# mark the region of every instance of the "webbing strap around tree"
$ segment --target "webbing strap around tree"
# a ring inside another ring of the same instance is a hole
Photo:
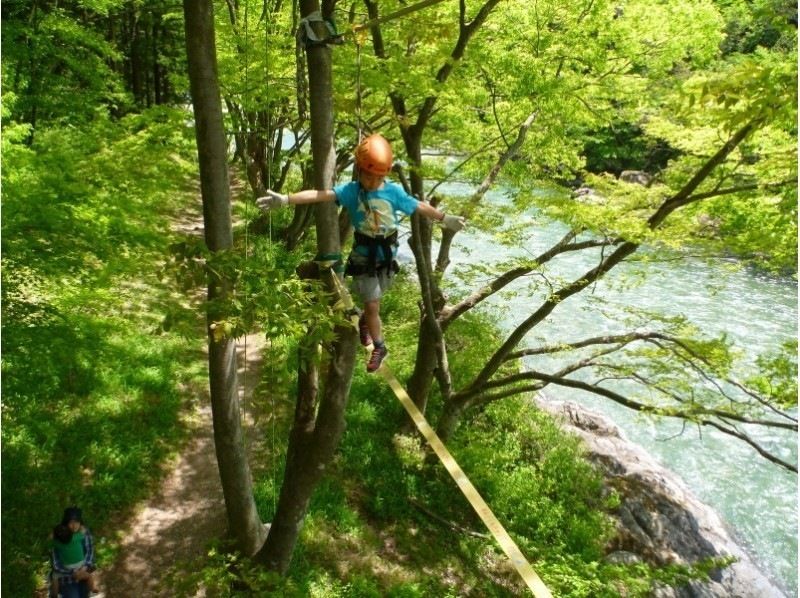
[[[377,371],[386,380],[420,432],[434,451],[465,497],[494,537],[497,542],[511,561],[517,571],[536,598],[552,598],[552,594],[532,567],[518,547],[456,461],[401,385],[385,362]]]
[[[335,23],[331,20],[323,17],[320,11],[315,11],[301,19],[296,36],[306,47],[342,43],[342,36],[337,32]],[[318,36],[313,27],[312,23],[324,23],[327,36],[324,37]]]

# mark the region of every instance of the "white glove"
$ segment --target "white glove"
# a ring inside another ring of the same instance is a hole
[[[441,222],[441,225],[443,228],[456,233],[460,231],[465,228],[466,224],[465,218],[461,216],[457,216],[445,214]]]
[[[288,205],[289,201],[288,195],[279,193],[268,189],[266,192],[267,195],[256,199],[256,205],[263,210],[268,211],[272,209],[280,208]]]

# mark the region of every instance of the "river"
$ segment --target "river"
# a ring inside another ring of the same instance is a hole
[[[533,345],[549,341],[575,340],[599,334],[622,331],[618,321],[626,307],[633,306],[672,315],[682,314],[712,337],[725,331],[751,365],[758,354],[777,347],[784,341],[797,338],[797,282],[760,274],[724,261],[709,263],[696,258],[648,263],[648,276],[639,284],[631,287],[624,282],[634,276],[638,266],[622,264],[594,287],[593,292],[568,299],[553,312],[545,325],[535,328],[536,337],[528,340]],[[679,474],[697,496],[716,510],[759,567],[791,596],[797,596],[798,570],[797,476],[766,461],[742,442],[715,431],[687,426],[684,430],[678,420],[649,420],[607,400],[576,390],[548,388],[549,397],[577,401],[612,418],[630,439],[644,447],[667,468]],[[532,233],[523,246],[512,249],[501,245],[472,228],[457,236],[452,257],[453,268],[472,262],[497,263],[513,255],[535,256],[548,248],[566,232],[564,224],[543,220],[531,211]],[[492,308],[501,311],[501,322],[510,329],[530,314],[531,306],[539,304],[522,285],[492,302]],[[785,459],[797,463],[796,435],[779,432],[758,432],[758,438],[772,447]],[[589,256],[569,255],[559,259],[554,272],[573,277],[597,263]],[[501,209],[510,200],[500,193],[486,197]],[[446,191],[465,195],[467,189],[453,184]]]

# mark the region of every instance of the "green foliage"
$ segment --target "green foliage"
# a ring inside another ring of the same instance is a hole
[[[790,47],[795,43],[797,22],[797,7],[795,3],[779,0],[728,0],[718,3],[726,21],[726,37],[721,47],[726,55],[738,53],[747,54],[753,53],[758,48],[773,48]]]
[[[357,370],[348,411],[348,427],[335,468],[314,496],[303,533],[303,546],[296,558],[283,591],[300,587],[308,596],[320,591],[319,580],[325,579],[325,596],[378,595],[419,596],[460,594],[460,583],[467,583],[489,597],[515,594],[518,582],[513,577],[499,582],[495,568],[504,560],[490,539],[481,540],[454,532],[412,507],[419,504],[442,518],[476,530],[482,527],[466,501],[454,489],[452,481],[415,437],[398,434],[398,425],[406,415],[382,381]],[[602,563],[605,545],[614,535],[607,513],[616,506],[617,496],[605,493],[598,474],[583,460],[577,439],[565,437],[548,417],[532,409],[525,399],[492,405],[475,417],[449,447],[525,553],[536,557],[538,569],[559,596],[615,596],[622,587],[632,595],[645,596],[657,579],[666,580],[667,571],[655,571],[644,565],[626,566]],[[406,282],[399,282],[400,287],[388,295],[384,308],[395,371],[406,371],[414,327],[409,325],[413,293],[403,292]],[[451,342],[462,348],[453,354],[455,373],[480,366],[482,345],[474,339],[486,337],[488,324],[470,317],[450,332]],[[376,575],[374,566],[356,564],[366,557],[349,554],[376,551],[375,525],[392,538],[394,550],[403,555],[407,577],[399,583],[396,576]],[[419,578],[419,567],[448,568],[454,581],[438,580],[436,575]],[[683,572],[683,579],[701,574]],[[435,418],[435,403],[428,415]]]
[[[197,342],[159,333],[160,311],[182,300],[159,282],[156,272],[167,248],[171,215],[195,193],[186,181],[194,172],[190,158],[192,151],[182,112],[160,109],[112,123],[101,115],[81,131],[71,128],[41,129],[34,146],[26,146],[22,135],[3,135],[3,167],[2,376],[3,481],[14,492],[3,492],[3,594],[28,596],[40,584],[50,532],[65,505],[79,503],[96,534],[147,493],[159,467],[185,435],[179,416],[186,399],[180,387],[197,382],[203,374],[203,363],[196,360]],[[98,537],[100,562],[108,558],[113,546]],[[23,130],[12,122],[5,130]]]
[[[599,560],[611,533],[600,478],[582,458],[577,439],[564,437],[550,417],[531,410],[528,401],[513,401],[491,406],[462,431],[465,448],[459,452],[463,468],[476,472],[472,480],[492,501],[494,511],[503,515],[509,529],[525,538],[522,547],[526,552],[535,553],[542,546],[579,557],[588,562]]]
[[[145,0],[133,3],[122,0],[85,0],[34,4],[12,0],[4,3],[2,25],[3,92],[11,91],[19,97],[18,120],[35,125],[32,134],[40,128],[69,123],[80,126],[92,120],[97,110],[118,115],[127,113],[136,105],[142,108],[169,102],[181,102],[185,96],[185,87],[173,86],[170,76],[185,69],[182,15],[179,4],[163,0]]]
[[[585,148],[586,170],[592,174],[612,173],[618,176],[623,170],[639,170],[653,174],[663,169],[671,159],[676,158],[679,152],[660,139],[647,136],[640,127],[629,123],[619,123],[588,134]]]
[[[172,258],[163,271],[186,290],[199,285],[207,285],[209,280],[223,280],[236,288],[236,292],[204,303],[212,323],[211,328],[217,338],[237,338],[256,328],[262,328],[268,338],[306,339],[311,345],[315,342],[330,342],[333,338],[333,326],[345,321],[340,312],[331,308],[329,296],[320,281],[299,279],[292,274],[303,254],[291,254],[266,240],[257,238],[253,240],[252,252],[246,255],[243,247],[235,247],[226,251],[210,252],[201,239],[185,239],[171,246]],[[190,323],[193,318],[191,311],[180,308],[168,314],[165,323],[166,328],[180,327],[187,317]]]
[[[217,596],[245,596],[259,591],[288,596],[459,596],[468,587],[484,596],[513,596],[524,590],[490,537],[476,538],[451,530],[416,506],[468,529],[481,530],[479,521],[436,460],[430,457],[418,438],[397,433],[405,414],[384,383],[358,370],[355,376],[341,453],[313,498],[288,578],[276,580],[245,559],[215,547],[202,562],[178,566],[169,587],[176,596],[193,596],[200,586]],[[647,596],[656,583],[681,583],[705,574],[701,569],[672,568],[654,569],[644,564],[622,565],[603,562],[604,546],[614,536],[607,513],[616,506],[617,496],[604,491],[598,474],[583,460],[577,439],[564,436],[549,418],[532,409],[526,399],[494,404],[475,417],[449,447],[524,552],[536,560],[536,568],[557,596]],[[385,316],[392,342],[393,369],[407,372],[408,347],[413,345],[413,293],[405,292],[408,282],[398,281],[399,287],[387,297]],[[463,348],[456,353],[457,369],[477,367],[481,344],[474,340],[486,336],[488,323],[468,318],[450,340]],[[259,510],[270,520],[274,473],[265,472],[256,481]],[[280,408],[277,437],[284,437],[291,421],[291,412]],[[277,454],[275,466],[279,472],[283,457]]]
[[[77,124],[91,120],[98,105],[117,106],[126,102],[120,79],[110,65],[122,58],[113,45],[105,40],[103,34],[86,26],[86,22],[63,8],[55,8],[47,12],[34,9],[24,16],[18,15],[9,19],[4,11],[3,30],[3,89],[17,92],[21,100],[18,106],[19,113],[26,121],[43,123],[63,119]]]
[[[665,139],[683,153],[662,175],[665,194],[675,192],[702,163],[718,149],[730,132],[749,123],[755,123],[758,129],[698,188],[697,195],[707,191],[710,197],[673,215],[660,237],[673,243],[689,237],[691,244],[711,248],[714,252],[733,254],[754,262],[767,269],[781,271],[795,271],[797,258],[796,153],[796,124],[797,82],[794,56],[760,50],[753,55],[734,57],[717,71],[689,78],[684,85],[681,98],[683,109],[672,113],[672,117],[652,117],[645,127],[648,133]],[[726,192],[715,195],[719,188]]]
[[[687,76],[673,93],[665,91],[661,108],[646,115],[641,139],[665,144],[678,154],[657,175],[654,183],[648,188],[626,183],[607,175],[587,176],[586,183],[595,190],[591,196],[576,199],[553,196],[542,197],[539,203],[554,218],[598,233],[618,235],[628,240],[696,252],[699,248],[709,255],[733,255],[757,264],[762,268],[780,272],[795,271],[797,258],[796,161],[795,157],[797,86],[793,55],[760,50],[751,55],[732,57],[712,69]],[[673,213],[657,231],[650,230],[648,220],[665,199],[676,195],[722,146],[732,133],[748,124],[754,127],[753,133],[701,182],[685,207]]]
[[[764,396],[769,398],[770,402],[784,409],[788,409],[797,406],[798,395],[797,380],[798,371],[797,358],[797,341],[784,343],[779,351],[761,356],[757,359],[759,374],[750,378],[745,382]]]
[[[257,592],[268,592],[276,589],[282,584],[276,574],[267,572],[261,567],[235,553],[230,545],[224,543],[216,542],[210,546],[205,558],[201,562],[183,563],[176,563],[164,581],[164,587],[169,588],[170,594],[176,598],[186,598],[197,595],[198,588],[203,587],[206,595],[222,598],[253,596]],[[280,595],[286,595],[278,591]]]

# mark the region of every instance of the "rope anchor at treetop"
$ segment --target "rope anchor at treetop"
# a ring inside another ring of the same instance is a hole
[[[307,47],[343,44],[345,38],[351,35],[356,35],[374,26],[394,20],[435,4],[443,2],[445,0],[422,0],[417,3],[397,10],[389,14],[376,17],[358,25],[353,25],[351,30],[339,33],[333,20],[323,17],[320,11],[315,11],[304,17],[300,21],[297,33],[298,39]],[[321,37],[315,32],[312,24],[321,22],[325,25],[328,35]]]

